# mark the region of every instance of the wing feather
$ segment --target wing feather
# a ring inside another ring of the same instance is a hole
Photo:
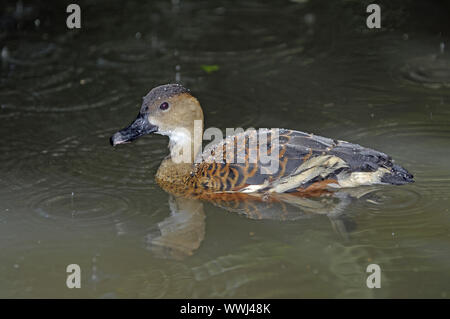
[[[379,182],[381,178],[393,165],[391,158],[385,154],[359,145],[293,130],[280,129],[277,135],[271,135],[267,145],[260,145],[261,134],[268,134],[268,130],[248,131],[229,137],[220,143],[209,147],[203,152],[203,161],[196,168],[204,173],[200,174],[204,179],[203,183],[214,190],[229,192],[273,192],[280,193],[305,189],[315,183],[327,180],[336,186],[341,182],[343,186],[357,186],[351,184],[370,184]],[[274,147],[278,147],[278,168],[270,174],[266,174],[268,163],[262,163],[258,151],[267,146],[266,153],[274,152]],[[235,161],[237,157],[226,156],[227,150],[245,151],[245,156],[241,157],[242,163],[228,162],[220,162],[220,160],[233,158]],[[214,176],[220,181],[214,185],[207,180]],[[255,151],[258,156],[256,161],[252,161],[250,154],[255,154]],[[251,143],[251,139],[257,136],[257,143]],[[203,169],[213,165],[213,169]],[[216,154],[220,154],[219,161]],[[219,188],[216,184],[221,184]]]

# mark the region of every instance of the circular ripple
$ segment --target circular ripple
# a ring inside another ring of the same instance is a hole
[[[50,192],[39,192],[35,197],[30,200],[30,206],[32,213],[32,218],[38,222],[47,224],[52,221],[60,225],[64,225],[68,224],[81,227],[93,227],[103,225],[115,224],[131,217],[138,211],[132,207],[132,203],[127,198],[119,196],[117,193],[109,193],[95,189],[79,191],[75,190],[74,192],[69,189],[63,189],[61,190],[53,190]]]
[[[338,137],[342,140],[347,140],[382,151],[392,156],[396,163],[404,167],[414,175],[415,183],[409,185],[390,187],[386,186],[374,192],[375,200],[368,202],[368,210],[378,214],[394,214],[400,216],[404,216],[430,212],[436,210],[436,203],[448,200],[450,189],[450,178],[448,174],[450,167],[448,159],[450,155],[450,128],[446,123],[432,122],[414,122],[407,124],[386,123],[371,127],[348,131]]]
[[[161,269],[150,269],[145,272],[146,273],[134,271],[128,276],[129,279],[121,286],[120,290],[120,294],[123,294],[127,296],[131,296],[139,298],[163,298],[167,293],[169,289],[170,285],[170,281],[165,271]]]
[[[127,276],[120,276],[114,283],[114,287],[118,287],[116,291],[121,297],[130,298],[177,298],[189,296],[192,293],[193,279],[192,271],[186,263],[166,262],[164,260],[152,259],[151,262],[152,267],[148,267],[148,264],[145,264],[128,272]]]
[[[98,74],[94,75],[88,72],[82,73],[71,72],[71,70],[55,71],[53,66],[53,71],[47,75],[38,75],[40,81],[31,80],[29,84],[23,86],[27,89],[7,88],[0,93],[2,101],[2,108],[11,112],[16,111],[36,112],[40,113],[45,112],[57,112],[55,113],[80,111],[102,107],[127,103],[131,97],[127,95],[127,85],[119,78],[112,75],[104,76],[102,81],[97,80]],[[121,91],[104,89],[106,85],[111,85],[115,87],[123,87]]]
[[[432,55],[413,59],[407,62],[401,69],[401,73],[404,79],[413,83],[422,85],[429,88],[433,88],[437,89],[445,87],[450,87],[450,59],[447,55]]]
[[[128,80],[120,72],[103,68],[96,64],[96,58],[90,59],[71,47],[65,39],[52,42],[32,38],[18,45],[14,43],[9,44],[11,58],[7,61],[13,67],[6,78],[4,88],[0,92],[1,108],[10,112],[73,112],[123,103],[130,99]],[[120,88],[120,90],[114,89],[105,89],[105,87]],[[83,61],[81,66],[79,60]]]
[[[0,147],[2,166],[0,182],[7,187],[0,188],[0,193],[23,196],[23,191],[34,193],[34,188],[56,189],[69,183],[73,182],[118,189],[145,189],[150,191],[157,188],[154,178],[155,172],[161,161],[168,152],[166,138],[158,136],[144,137],[134,143],[114,148],[109,143],[109,138],[117,129],[106,129],[89,133],[82,136],[73,136],[59,140],[51,145],[37,143],[27,143],[27,138],[17,138],[4,147]],[[17,149],[21,150],[22,157],[16,155]]]
[[[397,216],[406,216],[423,213],[425,209],[431,205],[427,198],[429,194],[424,194],[422,187],[416,185],[406,186],[393,188],[388,187],[372,192],[371,197],[377,198],[373,201],[368,201],[367,205],[370,212],[379,215],[392,215],[392,211]]]
[[[151,189],[155,187],[154,175],[156,170],[164,156],[168,154],[167,147],[168,142],[164,137],[154,136],[144,137],[131,144],[114,148],[109,143],[109,137],[118,129],[109,129],[94,132],[83,137],[70,137],[59,141],[57,147],[48,151],[48,155],[53,158],[54,165],[57,167],[59,174],[63,174],[68,178],[75,176],[81,178],[84,182],[128,189]]]
[[[401,163],[410,163],[426,174],[441,165],[447,172],[449,168],[448,159],[450,155],[450,128],[447,123],[442,123],[435,121],[429,121],[425,122],[412,122],[405,124],[400,124],[396,122],[389,122],[369,127],[362,127],[358,129],[340,132],[339,139],[346,140],[382,151],[390,155]]]
[[[15,122],[5,123],[5,132],[14,132],[14,138],[9,139],[7,143],[0,143],[0,162],[2,163],[0,180],[7,186],[0,188],[0,193],[5,193],[16,194],[19,190],[31,189],[35,186],[45,184],[51,176],[49,173],[50,158],[46,155],[45,146],[45,142],[40,139],[33,139],[33,134],[35,134],[32,129],[26,126],[21,131],[14,128]],[[12,127],[8,125],[12,123]]]
[[[436,180],[427,176],[418,175],[415,176],[415,183],[401,186],[384,186],[371,193],[367,198],[364,206],[370,214],[389,218],[385,227],[391,227],[389,223],[393,223],[391,217],[401,218],[401,223],[396,222],[393,224],[398,225],[416,227],[427,225],[441,213],[444,212],[447,206],[443,203],[448,203],[450,191],[450,176],[445,177],[441,177],[441,180]]]

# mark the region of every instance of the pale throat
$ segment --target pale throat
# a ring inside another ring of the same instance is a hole
[[[176,163],[193,163],[195,158],[201,150],[202,140],[202,132],[200,132],[200,135],[192,129],[191,130],[185,129],[176,129],[176,130],[163,134],[168,136],[170,140],[169,145],[170,155],[172,160]]]

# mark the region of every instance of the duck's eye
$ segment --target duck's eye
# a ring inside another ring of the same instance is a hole
[[[167,110],[169,108],[169,104],[166,102],[164,102],[158,107],[162,110]]]

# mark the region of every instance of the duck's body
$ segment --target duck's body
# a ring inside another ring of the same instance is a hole
[[[296,193],[311,193],[327,189],[378,184],[403,184],[411,182],[412,176],[405,170],[399,166],[394,164],[389,156],[383,153],[354,144],[322,137],[292,130],[280,129],[279,134],[279,165],[275,172],[269,175],[264,173],[261,168],[266,167],[259,162],[251,163],[247,156],[243,163],[226,163],[226,151],[230,144],[236,148],[237,141],[243,137],[248,141],[250,135],[256,132],[247,132],[229,137],[222,142],[207,149],[203,153],[203,161],[195,164],[175,164],[170,157],[166,158],[157,171],[156,180],[160,186],[173,193],[199,195],[203,193]],[[224,162],[219,162],[212,158],[219,150],[223,151]],[[246,154],[251,153],[246,142]],[[256,144],[257,149],[261,146]]]
[[[171,153],[161,164],[156,175],[157,182],[164,189],[174,194],[207,197],[216,194],[277,194],[282,193],[305,194],[319,193],[339,188],[378,184],[393,184],[398,185],[413,182],[413,176],[403,168],[395,164],[388,155],[359,145],[287,129],[263,130],[252,130],[231,136],[219,143],[201,151],[201,146],[196,145],[188,133],[193,133],[195,120],[203,122],[203,113],[197,100],[190,95],[181,85],[166,85],[154,89],[144,98],[144,102],[137,120],[127,128],[115,134],[110,140],[113,145],[127,142],[149,132],[154,132],[169,136]],[[175,159],[183,146],[191,151],[190,159],[182,163]],[[276,165],[271,167],[261,154],[275,155]],[[176,130],[183,127],[183,135]]]

